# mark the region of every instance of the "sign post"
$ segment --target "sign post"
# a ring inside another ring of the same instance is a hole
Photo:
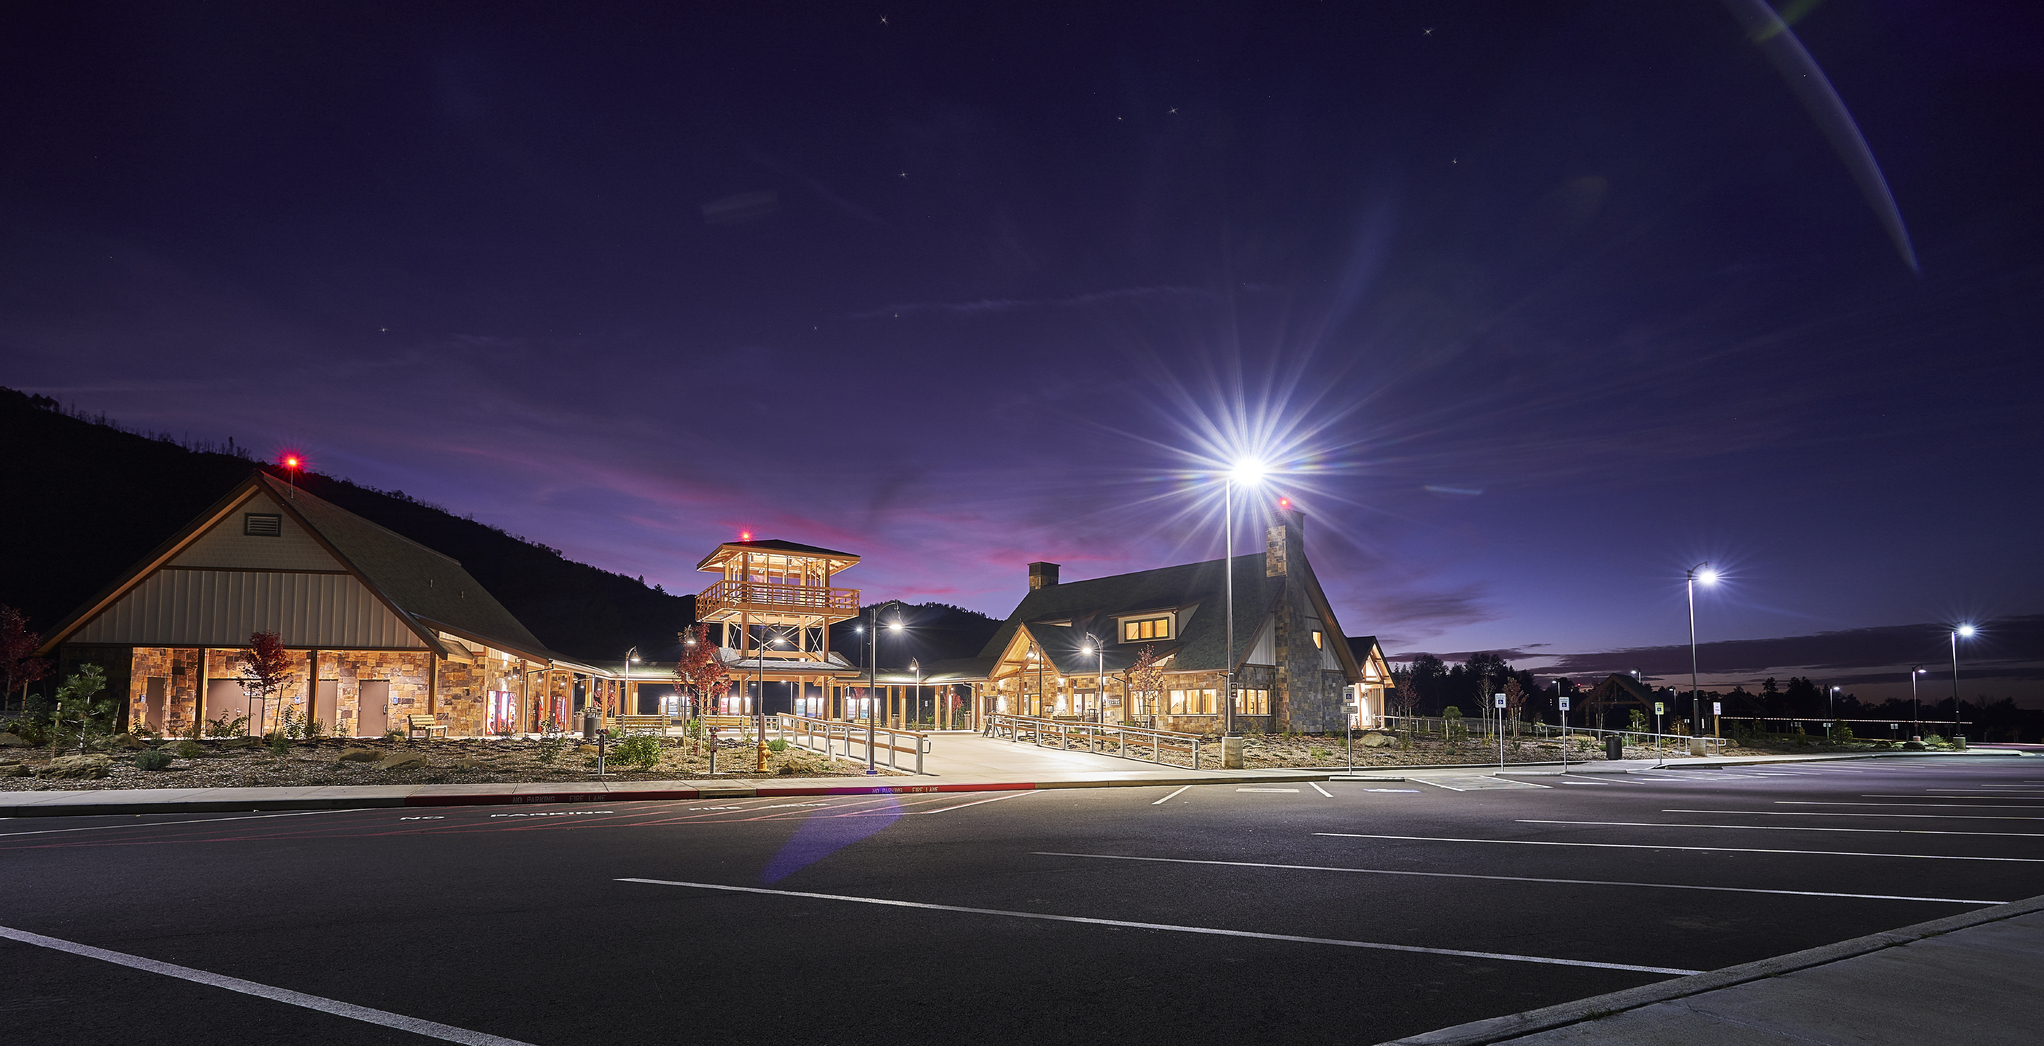
[[[1713,701],[1713,737],[1721,737],[1721,724],[1722,702],[1718,701]]]
[[[1497,723],[1499,762],[1500,772],[1504,766],[1504,712],[1506,708],[1506,697],[1502,692],[1493,696],[1494,708],[1494,717]]]
[[[1563,773],[1567,773],[1568,765],[1568,751],[1567,746],[1569,738],[1566,722],[1571,700],[1568,695],[1563,694],[1558,697],[1562,735],[1561,742]]]
[[[1664,761],[1665,752],[1663,746],[1663,739],[1661,735],[1662,717],[1664,713],[1664,702],[1658,701],[1654,703],[1655,724],[1654,732],[1656,740],[1657,760],[1657,766]]]

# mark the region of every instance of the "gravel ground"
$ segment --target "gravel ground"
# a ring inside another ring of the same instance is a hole
[[[595,780],[595,750],[564,746],[550,764],[542,760],[542,743],[528,740],[468,739],[399,741],[359,739],[294,743],[284,756],[258,744],[236,747],[230,742],[208,739],[197,743],[205,752],[197,758],[178,758],[167,768],[148,772],[133,765],[137,750],[115,748],[103,753],[111,757],[108,778],[42,780],[25,776],[0,776],[0,791],[384,784],[574,782]],[[865,776],[862,768],[797,749],[769,754],[768,770],[759,773],[754,749],[728,738],[717,755],[718,773],[710,774],[708,748],[667,738],[658,767],[649,772],[623,770],[614,758],[607,760],[608,780]],[[343,761],[338,757],[348,749],[366,749],[382,755],[417,752],[427,760],[423,767],[380,769],[374,761]],[[21,763],[34,773],[50,761],[48,748],[0,750],[0,775]],[[175,751],[177,741],[149,745]]]

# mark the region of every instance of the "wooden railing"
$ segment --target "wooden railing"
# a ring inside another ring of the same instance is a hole
[[[724,580],[713,584],[697,595],[697,615],[702,618],[720,607],[741,605],[757,607],[838,611],[854,614],[859,610],[860,590],[789,585],[779,583]]]

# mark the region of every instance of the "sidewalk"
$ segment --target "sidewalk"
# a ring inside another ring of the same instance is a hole
[[[1559,1005],[1398,1039],[1380,1046],[1627,1046],[1644,1043],[1692,1046],[1797,1046],[1852,1043],[1867,1046],[1913,1046],[1930,1041],[1989,1046],[2037,1043],[2044,1024],[2044,993],[2036,989],[2044,974],[2044,897],[2033,898],[1791,954]]]

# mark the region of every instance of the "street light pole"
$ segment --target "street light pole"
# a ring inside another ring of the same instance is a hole
[[[1959,668],[1956,647],[1957,638],[1963,637],[1971,637],[1976,630],[1972,624],[1961,624],[1951,631],[1952,683],[1952,693],[1954,701],[1953,735],[1958,733],[1960,711]]]
[[[1829,687],[1828,694],[1829,701],[1828,708],[1827,739],[1832,739],[1835,729],[1835,708],[1838,695],[1841,687],[1835,686]]]
[[[1223,736],[1234,736],[1233,675],[1234,662],[1233,529],[1232,495],[1235,476],[1231,473],[1225,484],[1224,509],[1225,552],[1223,561],[1225,617],[1224,624],[1226,636],[1225,646],[1223,702]]]
[[[1698,579],[1709,585],[1715,581],[1717,574],[1708,568],[1708,563],[1704,561],[1686,571],[1689,625],[1692,650],[1692,734],[1700,734],[1700,710],[1699,699],[1697,645],[1694,603],[1694,586]]]
[[[1921,732],[1920,723],[1920,700],[1918,692],[1918,676],[1928,671],[1920,664],[1911,669],[1910,676],[1912,688],[1912,725],[1913,729],[1912,738],[1920,737]]]
[[[869,613],[869,677],[867,718],[868,722],[868,734],[867,739],[868,761],[867,776],[877,776],[876,743],[876,728],[875,721],[878,703],[875,694],[877,687],[877,643],[879,628],[877,618],[879,609],[898,604],[900,600],[891,600],[886,603],[876,605]],[[892,630],[900,630],[898,615],[892,626]]]

